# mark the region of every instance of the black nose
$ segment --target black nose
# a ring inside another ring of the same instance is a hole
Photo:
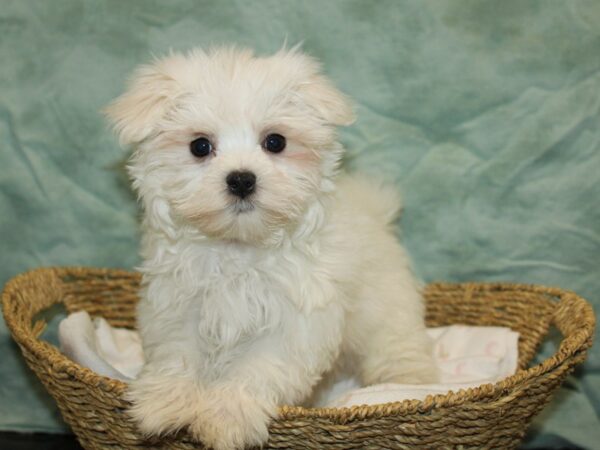
[[[254,173],[246,171],[235,171],[228,174],[226,178],[226,182],[228,186],[228,190],[234,195],[239,197],[243,199],[244,198],[254,192],[256,183],[256,177]]]

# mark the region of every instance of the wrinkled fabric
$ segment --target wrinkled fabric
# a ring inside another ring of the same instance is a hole
[[[92,319],[87,311],[77,311],[70,314],[59,323],[58,334],[61,352],[70,359],[82,366],[90,369],[99,375],[127,382],[136,379],[144,364],[144,356],[141,338],[137,330],[116,327],[112,327],[104,317],[96,317]]]
[[[0,9],[0,284],[25,269],[51,265],[73,265],[133,267],[138,261],[137,205],[123,170],[124,152],[120,150],[98,111],[123,90],[124,80],[134,66],[170,49],[233,42],[270,53],[286,42],[304,41],[304,49],[322,60],[327,74],[356,101],[358,121],[340,134],[348,150],[346,166],[395,183],[403,190],[405,209],[401,223],[403,239],[414,260],[415,270],[426,281],[498,280],[553,285],[576,291],[599,307],[600,280],[600,1],[371,1],[362,0],[177,1],[4,0]],[[525,446],[533,448],[576,446],[595,448],[600,440],[600,346],[597,339],[586,364],[566,384],[530,430]],[[26,367],[2,321],[0,333],[0,430],[65,431],[54,404]],[[549,341],[538,358],[548,357],[556,347]],[[54,339],[56,319],[47,332]]]

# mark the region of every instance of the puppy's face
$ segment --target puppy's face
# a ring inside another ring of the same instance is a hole
[[[221,49],[207,53],[195,51],[185,55],[176,54],[142,67],[134,74],[129,90],[106,109],[123,144],[136,146],[130,167],[135,186],[143,199],[149,219],[164,227],[180,223],[195,227],[208,236],[249,242],[264,241],[297,224],[310,203],[324,190],[335,171],[340,157],[340,148],[335,142],[334,126],[351,123],[353,116],[349,102],[320,73],[315,61],[296,51],[283,51],[266,58],[255,57],[248,51]]]

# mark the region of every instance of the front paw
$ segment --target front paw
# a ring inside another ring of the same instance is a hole
[[[190,433],[207,447],[217,450],[237,450],[249,447],[264,445],[268,439],[268,424],[276,409],[249,395],[240,388],[222,388],[209,390],[204,393],[203,400],[196,419],[189,429]]]
[[[175,376],[152,375],[144,373],[130,384],[126,397],[132,404],[128,412],[136,423],[140,432],[147,437],[167,434],[178,431],[193,422],[196,416],[199,400],[199,392],[197,387],[191,380]]]

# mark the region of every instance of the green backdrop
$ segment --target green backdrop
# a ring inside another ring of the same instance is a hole
[[[4,0],[0,6],[0,285],[17,272],[46,265],[135,266],[138,239],[136,205],[122,169],[124,157],[98,111],[122,90],[124,79],[134,66],[166,51],[220,43],[237,43],[267,53],[279,48],[286,37],[289,43],[304,41],[305,50],[324,61],[327,73],[357,102],[358,122],[341,133],[348,150],[348,166],[397,183],[403,191],[406,207],[402,221],[403,237],[424,280],[499,280],[556,285],[577,291],[598,306],[600,294],[600,1],[366,1],[158,1]],[[596,345],[584,369],[571,378],[528,435],[527,447],[574,446],[598,448],[600,440],[600,345]],[[0,321],[0,430],[64,431],[53,404],[24,365]],[[553,351],[548,343],[543,354]]]

